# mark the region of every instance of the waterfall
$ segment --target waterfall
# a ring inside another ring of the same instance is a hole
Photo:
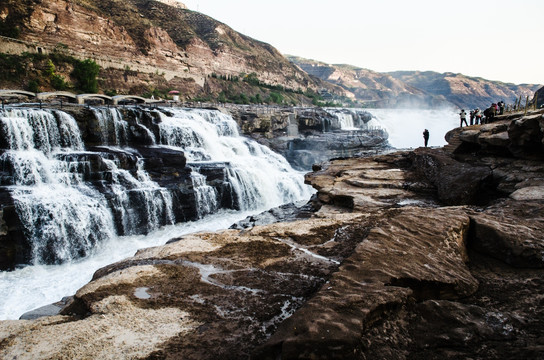
[[[206,184],[206,177],[196,171],[192,171],[191,175],[193,186],[195,193],[197,210],[200,218],[217,211],[219,207],[218,194],[216,189]]]
[[[254,141],[239,135],[237,125],[231,117],[218,111],[163,108],[155,110],[97,108],[93,110],[95,117],[78,122],[87,129],[82,134],[74,117],[62,111],[29,109],[0,111],[0,185],[10,196],[25,239],[22,245],[29,253],[21,264],[32,264],[9,272],[0,270],[0,318],[17,318],[22,312],[50,303],[74,292],[88,281],[97,268],[131,255],[139,248],[159,245],[176,236],[199,229],[214,230],[224,228],[249,215],[289,202],[309,199],[313,190],[304,184],[303,174],[293,170],[284,158]],[[87,140],[93,147],[84,145]],[[101,139],[101,146],[95,145]]]
[[[59,153],[72,151],[69,147],[78,150],[83,147],[76,124],[73,118],[64,113],[49,111],[13,110],[1,113],[2,132],[10,150],[4,152],[0,157],[2,168],[11,170],[12,176],[11,192],[17,213],[29,242],[32,262],[37,263],[57,263],[87,255],[92,249],[94,245],[113,234],[113,222],[100,193],[82,184],[77,177],[72,176],[72,167],[59,161],[55,156]]]
[[[147,233],[165,224],[174,224],[174,219],[172,208],[172,199],[170,193],[165,189],[159,187],[155,182],[151,181],[147,173],[143,170],[141,158],[138,161],[137,168],[138,166],[137,176],[135,177],[127,170],[119,169],[115,161],[107,159],[103,159],[108,171],[111,175],[109,181],[111,182],[109,186],[113,194],[111,205],[114,216],[118,218],[116,222],[118,225],[117,233],[120,235],[133,235],[141,233]]]
[[[129,125],[122,117],[119,111],[115,108],[93,108],[92,110],[98,121],[100,126],[102,137],[102,142],[106,145],[126,146],[128,142]]]
[[[344,113],[340,112],[335,114],[339,120],[341,129],[344,130],[352,130],[356,129],[353,118],[352,114]]]
[[[181,149],[185,152],[188,161],[197,169],[199,163],[226,163],[226,179],[235,193],[234,196],[237,200],[236,208],[243,210],[272,207],[310,197],[311,189],[304,185],[302,176],[294,171],[288,163],[286,159],[254,141],[240,136],[236,123],[231,117],[218,111],[177,109],[167,114],[161,112],[160,135],[161,144]]]
[[[312,191],[304,184],[302,175],[294,171],[284,158],[252,140],[240,136],[236,122],[229,116],[218,111],[181,109],[131,110],[130,125],[120,110],[113,108],[96,108],[92,110],[95,117],[88,126],[94,127],[93,139],[101,138],[102,146],[87,150],[77,123],[69,113],[55,110],[17,109],[0,112],[1,126],[0,140],[4,149],[0,156],[2,185],[7,185],[29,248],[30,262],[34,264],[60,263],[89,255],[97,245],[105,240],[125,235],[146,234],[163,226],[216,213],[222,207],[243,211],[261,210],[310,197]],[[146,170],[146,163],[157,166],[155,158],[165,154],[161,148],[186,156],[187,164],[178,162],[168,175],[170,180],[164,180],[165,174],[155,167],[155,176],[168,187],[156,183]],[[146,159],[139,152],[151,150]],[[148,145],[140,145],[136,139],[143,139]]]

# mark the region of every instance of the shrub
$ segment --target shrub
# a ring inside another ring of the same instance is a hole
[[[54,64],[51,59],[48,59],[44,72],[46,76],[50,77],[50,78],[54,76],[55,75],[55,71],[56,69]]]
[[[63,77],[57,74],[53,74],[51,78],[51,84],[54,89],[62,91],[67,89],[68,85]]]
[[[27,85],[27,90],[31,92],[37,93],[41,91],[40,90],[38,81],[34,80],[30,80]]]
[[[98,93],[98,84],[97,77],[100,71],[100,67],[94,60],[90,59],[85,60],[76,62],[72,74],[76,79],[78,88],[82,91],[89,93]]]
[[[275,103],[280,104],[282,103],[284,99],[282,95],[278,93],[275,92],[271,92],[267,100],[267,102]]]

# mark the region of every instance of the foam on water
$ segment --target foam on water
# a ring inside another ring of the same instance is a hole
[[[231,117],[217,111],[177,109],[158,111],[160,136],[156,139],[150,130],[145,131],[152,143],[184,151],[193,171],[191,175],[200,221],[175,225],[159,226],[174,223],[171,193],[152,181],[136,151],[126,146],[130,141],[130,127],[117,109],[98,108],[94,110],[104,146],[97,152],[86,152],[76,121],[69,115],[60,111],[46,110],[11,110],[0,112],[0,122],[8,149],[0,158],[3,169],[9,169],[13,183],[9,189],[32,250],[33,265],[10,272],[0,272],[0,319],[13,319],[30,310],[59,300],[64,296],[72,294],[87,282],[98,268],[132,255],[139,248],[164,244],[169,239],[197,230],[215,230],[226,227],[250,214],[254,214],[285,203],[309,199],[313,190],[304,184],[303,174],[293,170],[284,158],[254,141],[240,136],[235,122]],[[222,164],[226,181],[235,194],[237,211],[227,212],[219,210],[219,197],[216,189],[208,184],[200,169],[215,163]],[[90,173],[90,157],[98,157],[108,176],[99,183],[107,189],[108,199],[83,178]],[[122,168],[115,154],[121,153],[136,161],[137,170],[132,172]],[[147,236],[135,234],[152,232]],[[139,127],[146,127],[137,121]]]
[[[145,236],[141,235],[118,237],[113,237],[95,247],[91,256],[74,261],[69,261],[59,265],[41,265],[29,266],[9,272],[0,272],[0,319],[17,319],[24,313],[33,309],[58,301],[63,297],[74,294],[77,290],[90,281],[94,272],[104,266],[134,255],[137,250],[142,248],[162,245],[171,239],[185,234],[203,231],[214,231],[227,228],[233,223],[253,214],[255,212],[221,211],[217,213],[194,222],[165,226]]]

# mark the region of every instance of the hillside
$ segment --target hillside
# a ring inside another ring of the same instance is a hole
[[[523,105],[528,95],[531,100],[536,90],[542,85],[528,84],[523,84],[519,85],[488,80],[477,77],[469,77],[462,74],[446,73],[411,71],[399,71],[387,73],[387,74],[398,80],[432,94],[445,97],[446,99],[459,107],[470,108],[488,108],[491,104],[502,100],[508,104],[512,104],[521,96]]]
[[[536,90],[541,86],[533,84],[525,84],[519,85],[466,76],[461,74],[412,71],[401,71],[382,73],[349,65],[330,64],[288,55],[289,60],[306,72],[323,80],[341,87],[350,93],[356,100],[368,105],[393,107],[398,106],[415,106],[434,107],[448,104],[463,108],[486,108],[492,103],[502,100],[508,103],[513,103],[521,96],[524,102],[527,95],[531,100]]]
[[[201,13],[189,10],[181,3],[171,0],[3,0],[0,4],[0,36],[0,64],[0,87],[25,89],[32,91],[68,90],[83,92],[73,75],[77,60],[92,59],[101,67],[98,77],[98,91],[110,94],[129,94],[164,97],[172,90],[179,90],[183,100],[213,100],[246,103],[258,103],[267,102],[295,104],[317,103],[322,100],[316,93],[321,92],[326,98],[346,104],[355,101],[357,106],[392,107],[426,107],[456,106],[465,108],[484,107],[500,100],[511,103],[520,97],[533,96],[539,85],[517,85],[464,76],[460,74],[411,71],[381,73],[349,65],[333,65],[292,56],[284,56],[271,45],[236,32],[227,25]]]
[[[296,90],[316,90],[325,86],[333,91],[333,87],[313,78],[293,65],[272,46],[236,32],[226,25],[203,14],[185,9],[183,5],[171,6],[166,2],[142,0],[5,0],[0,5],[0,35],[18,39],[21,43],[2,43],[5,52],[20,56],[26,52],[38,49],[45,54],[59,53],[81,59],[92,58],[101,66],[100,90],[121,93],[142,93],[146,91],[177,89],[187,98],[213,96],[228,90],[233,93],[246,91],[250,94],[256,90],[236,82],[220,80],[242,79],[249,74],[255,73],[261,83]],[[69,80],[71,70],[69,65],[57,61],[58,57],[52,59],[58,73]],[[40,72],[40,66],[30,61],[25,73]],[[7,85],[25,87],[28,79],[23,77],[18,83]],[[41,87],[48,91],[48,83],[41,81]],[[22,58],[11,62],[24,62]]]

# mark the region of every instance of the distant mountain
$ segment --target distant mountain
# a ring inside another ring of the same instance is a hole
[[[381,73],[349,65],[328,64],[318,61],[306,59],[299,57],[287,55],[287,58],[293,63],[309,74],[328,82],[343,88],[347,95],[365,105],[380,107],[429,107],[452,106],[444,96],[425,91],[385,73]]]
[[[446,73],[440,73],[428,71],[423,72],[419,71],[397,71],[386,73],[398,80],[422,90],[432,95],[442,96],[452,103],[459,107],[470,109],[478,107],[481,108],[488,108],[491,104],[502,100],[508,104],[513,104],[521,95],[524,104],[527,95],[531,100],[535,92],[543,85],[529,84],[516,85],[511,83],[505,83],[498,81],[492,81],[477,77],[469,77],[462,74]]]
[[[513,103],[521,96],[524,102],[528,95],[531,100],[536,90],[542,85],[530,84],[519,85],[487,80],[482,78],[470,77],[461,74],[413,71],[401,71],[382,73],[349,65],[329,64],[318,61],[306,59],[294,56],[287,56],[290,61],[311,75],[341,87],[351,96],[363,104],[388,107],[403,106],[415,106],[434,107],[447,105],[470,109],[477,107],[483,108],[488,107],[494,102],[502,100],[508,103]]]

